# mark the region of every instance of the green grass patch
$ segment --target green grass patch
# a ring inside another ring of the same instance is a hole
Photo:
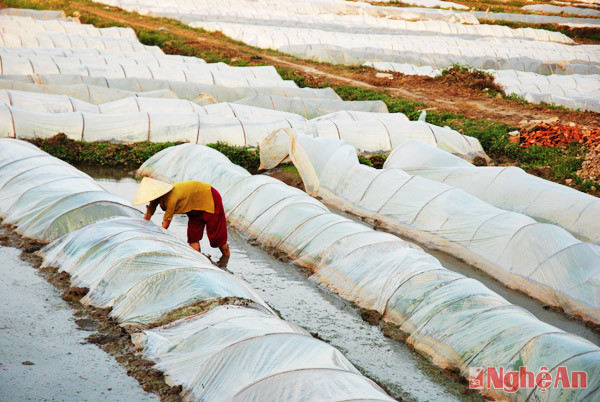
[[[310,86],[306,80],[306,78],[297,72],[293,70],[280,68],[276,69],[279,75],[285,80],[291,80],[295,82],[298,86],[302,88]]]
[[[358,155],[358,159],[361,164],[378,169],[382,169],[385,162],[387,158],[387,155],[378,153],[377,154],[367,155],[369,156],[364,156]]]
[[[49,154],[58,158],[72,165],[86,165],[100,167],[113,167],[136,168],[156,153],[166,148],[179,144],[172,142],[161,143],[141,142],[127,144],[123,143],[101,142],[91,142],[77,141],[69,139],[63,134],[58,134],[52,138],[42,139],[39,138],[27,140]]]
[[[260,165],[260,156],[258,148],[250,147],[245,146],[245,147],[232,146],[224,143],[219,142],[214,144],[208,144],[206,145],[222,153],[232,162],[244,168],[253,174],[257,173]]]
[[[298,170],[294,164],[290,163],[286,163],[279,166],[280,169],[287,172],[297,175],[299,175],[299,174]]]
[[[390,113],[403,113],[408,116],[410,120],[414,120],[418,119],[422,109],[428,108],[425,104],[408,100],[398,97],[394,97],[385,92],[351,86],[340,86],[333,89],[343,100],[352,101],[356,101],[379,100],[384,102],[387,106]]]
[[[359,155],[358,157],[359,163],[360,163],[367,166],[372,167],[373,167],[373,164],[369,158],[364,156]]]
[[[456,63],[455,63],[450,66],[442,69],[440,73],[441,76],[453,75],[459,73],[465,73],[478,72],[482,74],[488,74],[480,70],[478,70],[469,66],[463,65]]]
[[[147,142],[125,143],[76,141],[69,139],[63,134],[44,139],[39,138],[27,140],[51,155],[73,165],[84,166],[123,168],[133,169],[138,167],[155,154],[166,148],[180,144],[182,142],[173,142],[155,143]],[[260,164],[259,148],[230,146],[224,143],[216,143],[206,145],[226,155],[234,163],[244,168],[253,174],[257,172]],[[293,165],[287,169],[296,169]]]
[[[510,93],[512,94],[504,95],[503,96],[504,98],[526,104],[530,103],[526,100],[526,99],[514,93]],[[490,95],[492,95],[491,93]]]

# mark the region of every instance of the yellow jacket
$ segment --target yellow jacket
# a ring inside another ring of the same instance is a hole
[[[214,213],[214,203],[211,190],[211,185],[209,184],[197,181],[186,181],[173,184],[173,188],[170,192],[155,200],[151,201],[146,210],[153,215],[159,203],[162,210],[166,211],[162,220],[167,221],[172,220],[174,214],[184,214],[193,210],[204,211],[210,213]]]

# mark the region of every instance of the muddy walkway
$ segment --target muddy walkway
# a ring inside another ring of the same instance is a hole
[[[156,395],[145,392],[135,379],[127,375],[127,370],[112,357],[84,340],[95,331],[88,321],[74,317],[75,310],[61,298],[60,291],[39,276],[37,270],[19,258],[21,250],[8,247],[0,247],[0,342],[0,401],[46,400],[131,401],[143,401],[160,400]]]

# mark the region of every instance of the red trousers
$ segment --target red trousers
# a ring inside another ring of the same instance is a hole
[[[191,211],[187,213],[189,219],[187,233],[188,239],[188,243],[195,243],[200,241],[203,237],[205,226],[210,245],[214,248],[224,246],[227,242],[227,229],[226,218],[222,202],[222,198],[216,189],[211,188],[214,204],[214,213],[210,213],[203,211]]]

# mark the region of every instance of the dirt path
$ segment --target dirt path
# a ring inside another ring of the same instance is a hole
[[[467,82],[453,82],[443,78],[434,78],[402,75],[397,73],[392,74],[393,79],[377,76],[378,71],[368,68],[339,66],[302,60],[272,51],[258,49],[230,39],[218,33],[203,33],[180,25],[170,20],[153,18],[125,12],[115,7],[101,8],[97,5],[79,1],[73,1],[69,4],[72,8],[106,20],[114,21],[124,25],[135,26],[153,30],[160,27],[166,28],[169,33],[179,36],[186,44],[195,48],[221,54],[232,59],[244,59],[250,64],[270,64],[276,67],[293,70],[302,75],[311,86],[320,86],[326,84],[331,86],[350,85],[369,89],[386,90],[392,95],[423,103],[433,110],[462,114],[471,119],[490,119],[515,125],[524,120],[541,120],[556,117],[563,121],[595,126],[600,126],[600,114],[589,112],[577,112],[549,109],[540,105],[524,104],[519,101],[490,96],[480,89],[470,88]]]

